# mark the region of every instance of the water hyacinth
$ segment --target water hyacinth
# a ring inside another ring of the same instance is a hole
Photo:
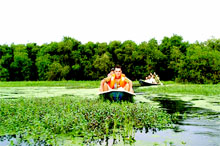
[[[171,127],[171,116],[159,109],[153,107],[145,103],[129,103],[125,102],[117,103],[106,102],[96,99],[82,99],[69,96],[63,96],[65,97],[37,98],[30,98],[8,99],[0,99],[0,135],[20,134],[22,138],[29,141],[29,143],[35,143],[38,141],[43,141],[48,144],[57,145],[57,136],[65,134],[74,137],[82,137],[85,144],[91,143],[94,139],[102,139],[112,136],[110,137],[116,138],[118,134],[125,139],[127,138],[130,142],[135,140],[133,138],[136,130],[146,130],[146,132],[150,129],[155,130],[159,130]]]

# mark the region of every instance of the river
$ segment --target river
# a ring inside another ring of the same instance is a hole
[[[192,146],[220,146],[220,97],[214,97],[198,96],[189,95],[159,94],[149,95],[145,93],[135,93],[137,94],[134,98],[136,102],[145,102],[154,106],[161,108],[171,114],[177,113],[177,112],[181,115],[183,115],[175,125],[175,129],[169,129],[155,132],[151,131],[145,132],[144,130],[135,132],[135,138],[136,142],[134,144],[135,146],[150,145],[173,145],[179,146],[183,145]],[[93,98],[98,97],[98,89],[73,89],[62,87],[1,87],[0,94],[0,98],[11,99],[22,97],[49,97],[67,95],[81,96],[87,98]],[[11,140],[15,141],[17,139],[12,136],[0,136],[0,146],[9,145]],[[114,145],[123,145],[120,141],[116,142],[109,138],[108,145],[116,144]],[[104,141],[101,145],[107,145]],[[25,146],[25,143],[21,144]]]

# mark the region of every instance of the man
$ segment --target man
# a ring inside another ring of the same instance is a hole
[[[134,92],[132,88],[132,81],[127,78],[123,73],[122,75],[122,71],[121,66],[118,65],[115,67],[114,74],[111,74],[113,75],[106,77],[108,78],[104,78],[101,82],[100,88],[100,92],[107,91],[113,89],[121,89],[134,93]]]

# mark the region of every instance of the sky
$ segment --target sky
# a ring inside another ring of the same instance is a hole
[[[127,40],[131,40],[139,44],[144,41],[148,41],[154,37],[159,43],[165,36],[170,37],[175,34],[183,37],[183,40],[192,43],[196,41],[202,42],[212,38],[220,39],[220,0],[0,0],[0,45],[5,44],[19,44],[36,43],[39,45],[46,43],[62,41],[64,36],[70,37],[76,39],[84,44],[90,41],[95,42],[108,42],[118,40],[122,42]]]

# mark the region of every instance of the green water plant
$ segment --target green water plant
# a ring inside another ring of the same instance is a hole
[[[151,87],[145,88],[139,88],[134,91],[138,92],[145,92],[149,94],[174,94],[191,95],[198,95],[211,96],[220,95],[220,84],[173,84],[169,85],[159,86],[157,88]]]
[[[156,130],[160,130],[170,128],[172,123],[171,116],[159,109],[153,107],[146,103],[130,103],[126,102],[116,103],[106,102],[96,99],[88,99],[74,98],[70,96],[65,96],[61,97],[41,98],[30,98],[8,99],[0,99],[0,135],[10,135],[17,134],[30,144],[35,144],[40,141],[42,141],[49,145],[58,145],[58,137],[61,135],[67,135],[73,138],[79,137],[83,137],[83,143],[90,144],[94,141],[110,137],[117,138],[118,135],[122,137],[124,141],[128,141],[130,143],[135,142],[134,137],[135,131],[140,130],[146,130],[146,133],[149,129]]]
[[[74,81],[70,80],[72,81],[6,81],[0,81],[0,87],[65,87],[73,89],[76,88],[98,88],[100,84],[100,81]]]

